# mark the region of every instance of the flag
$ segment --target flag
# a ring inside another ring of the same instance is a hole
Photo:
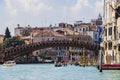
[[[98,43],[101,43],[102,41],[102,34],[103,30],[102,27],[99,27],[98,36]]]

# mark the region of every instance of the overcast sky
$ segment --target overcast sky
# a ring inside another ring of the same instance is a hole
[[[8,26],[12,35],[14,34],[14,29],[18,23],[19,24],[22,26],[28,25],[28,24],[32,26],[47,26],[51,24],[54,25],[60,22],[63,22],[72,23],[72,25],[75,21],[82,20],[85,22],[89,22],[91,18],[92,19],[97,18],[97,17],[100,12],[102,16],[103,12],[103,0],[0,0],[0,34],[4,34],[5,32],[6,27]]]

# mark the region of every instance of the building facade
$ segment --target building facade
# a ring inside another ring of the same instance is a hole
[[[103,30],[104,28],[103,40],[102,44],[104,48],[104,54],[105,52],[104,57],[104,63],[108,64],[115,63],[120,63],[120,47],[119,43],[120,45],[119,40],[120,40],[119,33],[120,32],[119,29],[119,22],[118,24],[119,16],[119,11],[116,10],[119,9],[120,3],[119,5],[120,1],[120,0],[104,0],[104,15]]]
[[[76,21],[76,23],[74,23],[74,31],[77,32],[82,35],[88,35],[92,37],[92,41],[96,43],[98,42],[98,30],[99,28],[102,24],[102,16],[99,14],[97,19],[91,19],[91,22],[89,23],[84,23],[81,21]]]
[[[2,48],[3,41],[4,39],[4,35],[1,35],[0,33],[0,51]]]

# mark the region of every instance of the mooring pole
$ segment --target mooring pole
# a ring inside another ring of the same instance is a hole
[[[103,54],[102,53],[102,49],[99,50],[100,56],[99,67],[100,72],[102,72],[102,60]]]

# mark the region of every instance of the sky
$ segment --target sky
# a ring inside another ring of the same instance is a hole
[[[14,28],[17,27],[17,24],[20,24],[20,26],[25,26],[30,25],[34,27],[40,27],[49,26],[51,23],[54,27],[55,24],[61,23],[59,22],[64,22],[73,24],[76,21],[81,20],[85,22],[90,22],[91,19],[96,19],[99,13],[102,15],[103,15],[103,0],[0,0],[0,34],[4,34],[5,32],[6,27],[8,27],[12,35],[14,35]]]

